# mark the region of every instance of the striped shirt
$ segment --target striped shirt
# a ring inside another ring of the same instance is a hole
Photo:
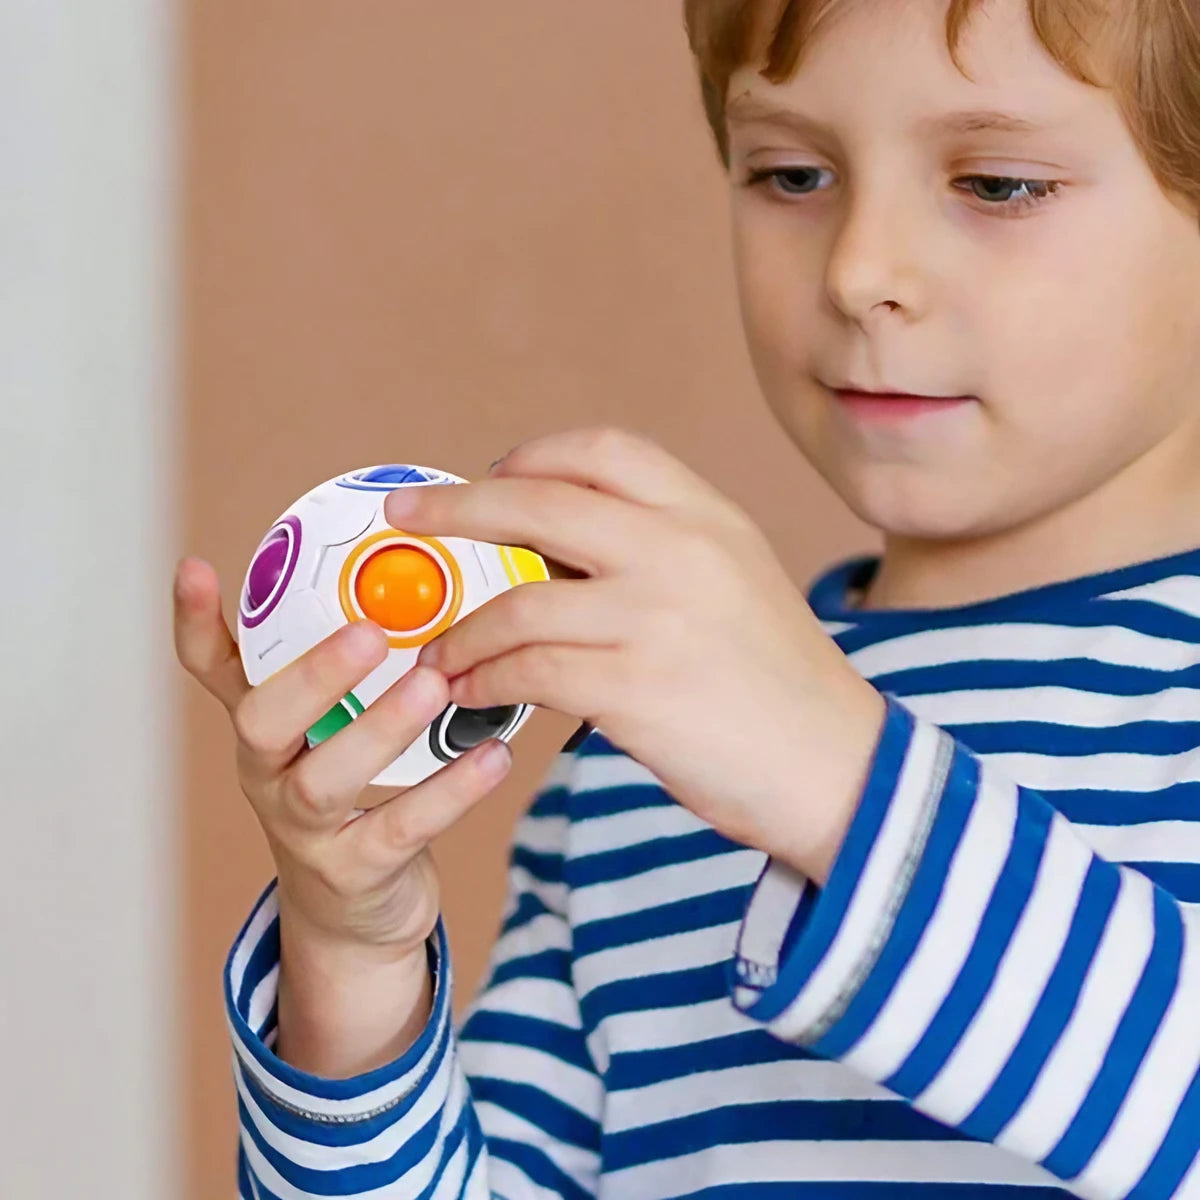
[[[349,1081],[321,1080],[274,1057],[279,938],[274,884],[267,889],[234,942],[224,976],[240,1117],[239,1188],[243,1199],[451,1197],[755,1200],[1001,1197],[1200,1197],[1200,549],[947,610],[856,611],[846,598],[870,578],[878,560],[854,557],[822,573],[808,602],[850,661],[885,697],[888,710],[858,809],[825,886],[819,889],[763,854],[727,840],[672,800],[653,775],[596,732],[560,753],[515,833],[503,923],[484,984],[460,1030],[451,1025],[451,974],[444,928],[429,941],[435,988],[432,1020],[400,1060]]]

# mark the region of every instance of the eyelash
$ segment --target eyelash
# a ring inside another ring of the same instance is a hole
[[[1061,184],[1056,181],[1031,179],[981,174],[961,176],[953,182],[957,185],[962,182],[970,184],[985,182],[990,184],[1011,186],[1015,189],[1026,189],[1024,197],[1020,199],[1012,197],[1002,201],[989,200],[976,194],[976,198],[999,215],[1016,215],[1045,203],[1057,195]],[[749,171],[747,186],[760,186],[773,183],[777,185],[782,177],[801,173],[818,171],[818,168],[769,168]],[[811,194],[807,192],[788,191],[778,186],[770,189],[777,195],[791,198]]]

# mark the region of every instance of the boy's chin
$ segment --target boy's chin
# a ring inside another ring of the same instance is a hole
[[[833,487],[856,517],[886,536],[918,541],[970,541],[1000,533],[1015,524],[1013,508],[1000,502],[989,504],[985,497],[964,495],[964,488],[944,486],[908,487],[903,489],[856,486],[845,481],[833,482]]]

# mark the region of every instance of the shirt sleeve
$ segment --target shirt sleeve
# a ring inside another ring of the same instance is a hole
[[[886,693],[887,714],[859,807],[823,889],[777,861],[769,862],[754,891],[739,936],[733,996],[737,1008],[781,1039],[842,1062],[943,1124],[1039,1165],[1077,1195],[1099,1199],[1200,1197],[1200,930],[1196,911],[1134,869],[1102,859],[1041,793],[1016,783]]]
[[[461,1036],[452,1024],[452,977],[446,931],[441,921],[427,947],[435,982],[431,1019],[415,1044],[399,1060],[349,1080],[327,1080],[295,1069],[275,1056],[280,920],[274,882],[267,888],[234,942],[225,969],[225,996],[239,1118],[238,1187],[241,1200],[369,1197],[373,1200],[540,1200],[548,1197],[587,1200],[595,1196],[602,1088],[586,1048],[569,972],[570,936],[565,922],[561,845],[572,756],[563,751],[518,827],[509,864],[509,888],[501,937],[494,948],[487,983]]]

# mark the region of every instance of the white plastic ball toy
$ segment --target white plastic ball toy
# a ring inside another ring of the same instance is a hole
[[[454,485],[468,480],[426,467],[390,464],[353,471],[323,483],[303,496],[276,520],[254,553],[242,587],[238,613],[239,649],[246,676],[256,686],[350,621],[370,619],[385,629],[390,646],[387,658],[308,731],[308,745],[315,746],[348,724],[414,665],[420,647],[494,596],[522,583],[549,579],[546,561],[530,550],[453,537],[436,538],[405,533],[388,524],[382,508],[387,494],[399,487]],[[532,714],[531,704],[470,709],[451,704],[372,782],[388,786],[413,786],[488,737],[510,740]]]

